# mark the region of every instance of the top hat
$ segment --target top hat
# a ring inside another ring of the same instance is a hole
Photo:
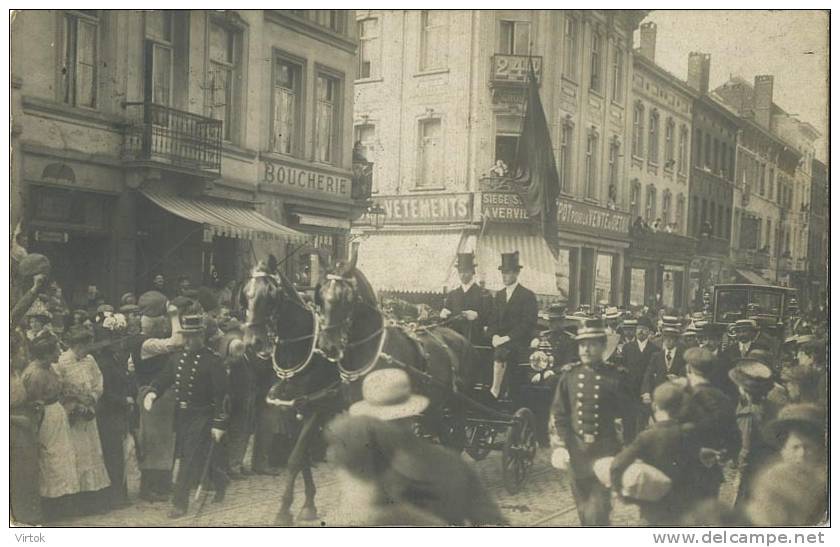
[[[369,416],[385,420],[394,420],[418,415],[424,411],[429,403],[429,399],[423,395],[412,394],[410,380],[406,371],[394,368],[388,368],[374,371],[367,375],[362,384],[362,390],[363,400],[355,403],[350,407],[349,411],[352,416]]]
[[[501,264],[498,269],[501,271],[518,271],[522,269],[522,266],[519,261],[519,251],[515,251],[512,253],[501,253]]]
[[[764,440],[774,446],[780,446],[784,443],[789,430],[794,428],[807,430],[818,437],[824,437],[827,426],[826,416],[822,407],[811,403],[790,404],[780,410],[776,418],[767,424],[763,431]]]
[[[474,253],[457,253],[456,268],[459,272],[466,271],[471,272],[475,272],[476,267]]]
[[[582,321],[577,330],[575,338],[576,341],[599,338],[606,338],[606,333],[604,321],[600,318],[589,318]]]

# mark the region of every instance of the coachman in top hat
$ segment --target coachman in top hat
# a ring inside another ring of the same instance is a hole
[[[184,350],[174,355],[170,364],[152,382],[150,392],[145,396],[144,405],[149,410],[158,395],[171,387],[175,393],[176,403],[175,415],[176,453],[181,462],[173,493],[173,508],[169,515],[171,519],[183,516],[187,512],[190,489],[196,486],[203,478],[204,470],[209,467],[216,491],[214,502],[223,500],[228,479],[225,473],[225,454],[223,449],[214,447],[213,443],[220,443],[227,427],[229,417],[228,386],[227,372],[221,357],[206,345],[204,317],[200,305],[191,302],[180,316],[181,332],[184,339]]]
[[[451,328],[462,335],[474,344],[482,344],[486,329],[491,321],[493,310],[492,296],[475,282],[475,261],[473,253],[458,253],[456,265],[461,285],[447,293],[440,317],[445,320],[449,320]]]
[[[625,417],[633,401],[628,390],[625,370],[606,363],[603,358],[608,343],[603,319],[586,319],[579,328],[576,335],[580,361],[565,367],[558,383],[552,410],[559,446],[552,457],[553,465],[568,469],[569,481],[581,523],[585,526],[608,526],[611,507],[611,493],[596,477],[593,466],[596,459],[617,455],[623,445],[616,427],[616,421]]]
[[[536,296],[532,291],[519,284],[518,277],[522,267],[519,261],[519,252],[503,253],[500,267],[504,288],[498,291],[494,298],[493,324],[490,329],[491,341],[494,351],[493,383],[491,387],[491,395],[497,399],[501,394],[506,370],[509,363],[516,363],[519,358],[523,359],[537,326],[538,306]]]

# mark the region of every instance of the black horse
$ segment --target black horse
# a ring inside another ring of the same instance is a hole
[[[376,368],[397,366],[405,368],[411,377],[414,390],[430,398],[430,404],[420,422],[421,431],[437,436],[442,443],[459,449],[463,442],[465,412],[452,396],[452,392],[467,392],[475,384],[478,362],[476,352],[469,341],[453,330],[443,326],[431,326],[408,330],[399,326],[388,326],[379,308],[374,291],[362,272],[356,268],[356,254],[348,261],[339,262],[317,291],[325,324],[321,327],[317,347],[330,360],[336,363],[343,379],[342,387],[348,404],[362,399],[360,379]]]
[[[244,340],[248,351],[256,358],[272,360],[277,380],[268,392],[267,402],[285,408],[286,428],[296,440],[287,463],[288,474],[280,506],[275,521],[276,525],[290,525],[294,522],[291,512],[296,476],[301,472],[305,485],[305,501],[298,516],[302,520],[317,520],[317,511],[314,501],[316,490],[312,472],[312,447],[319,439],[321,429],[329,418],[341,409],[338,369],[315,350],[319,324],[314,309],[303,300],[285,276],[278,271],[275,257],[270,256],[268,260],[259,264],[241,290],[240,298],[247,311]]]

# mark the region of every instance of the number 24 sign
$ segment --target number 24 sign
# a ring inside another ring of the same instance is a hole
[[[493,79],[499,81],[526,82],[529,69],[529,57],[521,55],[512,55],[496,54],[493,59]],[[535,74],[538,80],[540,79],[541,71],[542,58],[531,56],[530,61],[533,65]]]

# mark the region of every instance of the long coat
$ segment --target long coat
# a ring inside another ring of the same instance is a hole
[[[536,296],[533,292],[520,284],[514,290],[509,300],[507,298],[506,289],[499,290],[494,297],[494,321],[489,333],[491,337],[494,335],[510,337],[510,341],[496,348],[495,359],[502,361],[507,361],[512,358],[519,358],[529,346],[537,325],[538,307]]]
[[[444,308],[449,310],[453,317],[466,310],[471,310],[477,312],[478,316],[474,321],[469,321],[464,318],[452,320],[448,326],[475,344],[483,343],[485,336],[485,327],[489,326],[492,322],[494,308],[492,295],[487,290],[483,289],[477,284],[473,283],[466,294],[460,286],[448,292],[444,302]]]

